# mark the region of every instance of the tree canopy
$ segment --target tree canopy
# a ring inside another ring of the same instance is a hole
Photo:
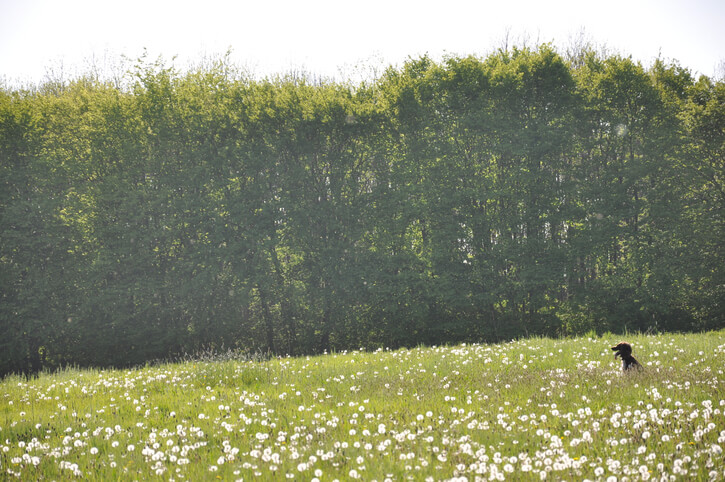
[[[538,48],[502,50],[484,58],[413,59],[376,79],[354,85],[292,76],[257,81],[233,74],[223,62],[182,73],[160,63],[140,63],[123,87],[92,78],[0,91],[0,375],[67,365],[131,365],[210,347],[232,347],[293,355],[351,348],[500,340],[529,335],[565,335],[596,331],[699,330],[725,327],[725,84],[659,61],[647,69],[628,58],[587,53],[570,63],[547,44]]]

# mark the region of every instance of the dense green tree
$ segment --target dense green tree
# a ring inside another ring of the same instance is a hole
[[[682,151],[671,161],[677,165],[679,177],[673,185],[684,208],[684,216],[671,226],[673,230],[678,230],[678,257],[671,260],[674,268],[685,272],[685,276],[678,280],[680,291],[678,311],[687,316],[692,316],[701,328],[722,326],[725,315],[725,271],[723,267],[725,244],[722,240],[725,233],[725,85],[722,81],[715,83],[703,77],[689,87],[685,106],[679,113],[685,125],[685,140]]]
[[[576,282],[572,287],[577,303],[591,314],[594,324],[600,329],[614,329],[623,324],[629,329],[644,330],[656,327],[658,311],[667,295],[661,290],[668,281],[656,276],[667,274],[656,266],[664,253],[662,249],[673,241],[668,230],[671,222],[678,223],[680,208],[669,196],[676,171],[671,168],[680,137],[676,113],[667,106],[665,94],[642,67],[628,59],[613,57],[603,59],[590,55],[578,73],[579,87],[585,103],[584,113],[587,129],[580,136],[579,155],[582,161],[578,176],[585,215],[574,244],[578,263],[573,266],[572,280]],[[660,292],[648,290],[660,283]]]
[[[593,330],[687,330],[723,327],[724,243],[725,88],[722,82],[694,78],[686,69],[659,61],[647,69],[630,59],[580,50],[567,64],[550,45],[537,48],[499,51],[485,58],[412,59],[374,81],[351,85],[293,75],[256,81],[241,75],[222,59],[185,72],[142,58],[123,82],[105,83],[94,76],[22,90],[0,89],[0,373],[29,372],[66,365],[130,365],[202,350],[231,348],[291,355],[352,348],[499,340],[534,334],[570,334]]]

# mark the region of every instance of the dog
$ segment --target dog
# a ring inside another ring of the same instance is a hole
[[[616,352],[615,355],[615,360],[618,356],[622,361],[622,366],[623,372],[627,372],[629,370],[634,368],[638,370],[643,369],[641,365],[632,355],[632,348],[630,344],[625,342],[621,342],[615,346],[611,347],[612,350]]]

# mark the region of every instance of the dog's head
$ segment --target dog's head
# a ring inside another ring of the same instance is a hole
[[[632,352],[632,348],[630,344],[625,342],[620,342],[620,343],[610,348],[617,353],[615,353],[615,358],[619,356],[620,357],[630,356]]]

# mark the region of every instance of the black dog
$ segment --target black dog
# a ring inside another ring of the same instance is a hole
[[[631,369],[631,368],[642,369],[642,367],[636,359],[632,355],[632,349],[631,345],[625,342],[621,342],[611,348],[615,352],[615,358],[620,357],[623,363],[623,371],[627,371]]]

